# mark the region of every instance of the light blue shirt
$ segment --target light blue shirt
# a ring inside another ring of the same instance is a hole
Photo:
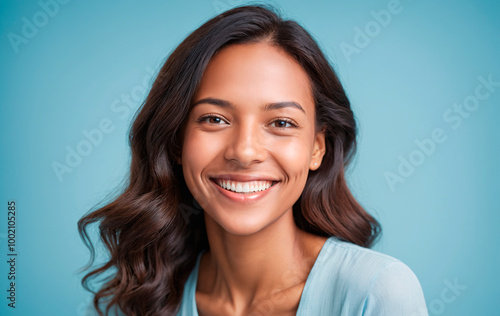
[[[307,278],[298,306],[296,316],[424,316],[428,316],[427,310],[421,286],[417,278],[410,268],[400,261],[387,255],[343,241],[335,237],[329,237],[323,246]],[[177,316],[198,316],[195,296],[201,252],[198,256],[196,263],[186,282],[180,308]]]

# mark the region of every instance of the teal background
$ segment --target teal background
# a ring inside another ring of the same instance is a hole
[[[331,60],[349,95],[359,123],[359,150],[349,175],[349,182],[357,198],[383,225],[383,235],[374,249],[399,258],[413,269],[422,284],[430,315],[498,315],[497,299],[500,281],[500,209],[498,184],[500,155],[498,119],[500,115],[500,87],[496,87],[456,129],[442,117],[447,111],[474,95],[480,76],[500,82],[500,3],[495,1],[401,0],[396,14],[382,27],[370,11],[388,10],[389,1],[318,1],[275,1],[286,16],[296,20],[312,33]],[[248,1],[68,1],[58,5],[58,11],[43,21],[43,4],[54,1],[22,1],[6,0],[0,2],[0,93],[1,162],[0,221],[0,315],[84,315],[90,296],[79,286],[83,274],[77,272],[87,261],[89,254],[78,236],[76,222],[83,214],[110,194],[122,180],[129,162],[127,132],[133,114],[142,100],[141,92],[150,87],[151,78],[171,51],[191,32],[212,16]],[[7,203],[10,199],[17,201],[17,308],[13,310],[7,307]],[[439,127],[447,138],[421,159],[413,172],[391,188],[386,179],[387,171],[397,175],[401,156],[407,160],[418,148],[414,141],[428,138]],[[65,163],[68,147],[73,150],[85,139],[84,132],[96,129],[103,120],[111,125],[100,141],[86,149],[88,154],[59,179],[53,169],[54,162]],[[21,36],[25,20],[32,21],[38,17],[38,32],[19,45],[12,45],[8,34]],[[352,56],[343,52],[342,47],[353,46],[358,28],[372,33]]]

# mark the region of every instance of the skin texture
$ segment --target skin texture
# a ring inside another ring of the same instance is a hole
[[[324,132],[315,132],[315,110],[309,77],[302,67],[287,53],[266,42],[231,45],[218,52],[209,63],[194,99],[194,103],[206,98],[216,98],[232,103],[231,108],[200,101],[192,109],[184,127],[182,156],[179,161],[182,165],[186,184],[204,211],[210,250],[202,256],[196,294],[197,305],[200,315],[295,315],[306,279],[326,238],[313,235],[300,230],[294,223],[292,207],[302,193],[309,171],[318,169],[325,151]],[[261,199],[251,202],[237,202],[229,199],[220,193],[210,177],[222,173],[249,175],[261,175],[281,181]],[[304,111],[291,106],[268,110],[263,107],[270,102],[292,101],[298,103]]]

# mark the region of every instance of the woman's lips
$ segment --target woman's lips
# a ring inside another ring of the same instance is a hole
[[[210,178],[211,182],[215,185],[219,192],[224,196],[235,202],[251,202],[259,200],[269,193],[272,190],[280,183],[277,181],[272,181],[272,185],[268,188],[264,190],[255,192],[247,192],[249,193],[241,192],[241,193],[228,190],[221,187],[217,182],[221,179],[214,178]],[[244,183],[244,181],[236,181],[234,182]],[[254,181],[246,181],[249,182],[256,182]]]

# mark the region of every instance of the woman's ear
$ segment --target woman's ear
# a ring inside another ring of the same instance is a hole
[[[325,128],[321,131],[316,133],[314,145],[310,164],[309,169],[314,171],[318,169],[321,165],[322,159],[326,151],[325,142],[325,135],[326,131]]]

